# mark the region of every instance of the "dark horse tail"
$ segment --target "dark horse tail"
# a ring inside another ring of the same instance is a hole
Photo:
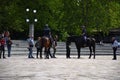
[[[88,40],[88,46],[90,46],[90,45],[95,47],[95,41],[96,43],[95,38],[89,37],[91,38],[86,39]]]

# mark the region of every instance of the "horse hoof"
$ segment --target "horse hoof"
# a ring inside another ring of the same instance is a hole
[[[42,59],[42,57],[39,58]]]
[[[57,57],[53,57],[51,58],[55,58]]]
[[[72,57],[67,57],[65,58],[70,59]]]
[[[44,58],[47,59],[49,59],[49,57]]]

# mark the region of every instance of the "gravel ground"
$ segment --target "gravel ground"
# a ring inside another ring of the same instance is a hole
[[[12,57],[5,59],[0,59],[0,80],[120,80],[120,56],[117,56],[117,60],[112,60],[112,55],[110,56],[96,56],[96,59],[88,59],[88,56],[81,56],[81,58],[79,59],[77,59],[77,56],[70,56],[73,58],[69,59],[66,59],[65,55],[56,55],[57,58],[43,59],[35,59],[37,58],[32,59],[28,59],[27,56],[23,55],[19,56],[17,55],[13,55]]]

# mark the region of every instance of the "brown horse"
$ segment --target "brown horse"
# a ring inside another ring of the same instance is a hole
[[[50,39],[47,37],[43,36],[41,39],[41,45],[40,52],[40,56],[42,56],[42,49],[44,48],[45,49],[44,54],[45,52],[45,59],[49,59],[49,54],[51,56],[50,50],[51,44]]]
[[[80,52],[82,47],[84,47],[84,43],[83,38],[82,36],[71,36],[67,38],[66,45],[66,58],[70,58],[70,47],[69,47],[71,43],[71,42],[75,42],[75,43],[77,50],[78,54],[78,58],[80,58]],[[93,57],[95,60],[95,46],[96,48],[95,43],[95,39],[90,37],[90,38],[87,39],[86,44],[87,44],[86,47],[89,47],[90,53],[89,58],[91,58],[92,54],[93,51]]]

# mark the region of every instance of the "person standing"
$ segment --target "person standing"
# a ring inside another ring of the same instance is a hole
[[[38,58],[38,54],[39,54],[41,47],[41,37],[38,37],[38,39],[36,43],[35,42],[35,46],[37,50],[36,58]],[[40,53],[40,58],[42,58],[42,53]]]
[[[3,52],[3,59],[7,58],[5,56],[5,40],[3,36],[0,40],[0,49],[1,47],[0,55],[0,59],[2,54]]]
[[[7,45],[8,38],[10,37],[10,32],[7,30],[8,31],[4,31],[3,36],[4,34],[5,44]]]
[[[116,53],[118,46],[118,42],[115,37],[112,37],[112,43],[113,55],[113,60],[116,60],[117,59],[116,54]]]
[[[28,49],[29,51],[28,58],[35,58],[33,56],[33,52],[34,42],[33,37],[30,37],[27,39],[28,43]]]
[[[9,36],[7,41],[6,41],[8,52],[8,57],[12,56],[11,55],[11,51],[12,41],[10,37]]]
[[[56,49],[58,37],[56,34],[55,37],[53,39],[53,52],[54,50],[53,54],[53,58],[57,58],[55,57],[56,51]]]

